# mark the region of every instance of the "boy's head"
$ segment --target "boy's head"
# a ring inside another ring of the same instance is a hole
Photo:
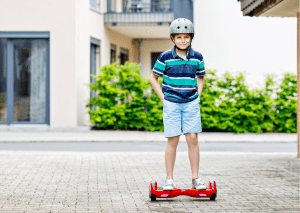
[[[171,40],[175,43],[176,48],[177,48],[180,50],[188,50],[189,47],[194,36],[194,27],[193,23],[189,20],[185,18],[180,18],[173,21],[170,26],[170,36]],[[188,43],[188,45],[187,46],[184,44]]]

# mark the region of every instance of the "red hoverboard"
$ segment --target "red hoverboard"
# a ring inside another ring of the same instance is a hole
[[[184,195],[192,197],[210,198],[210,200],[215,200],[217,196],[217,192],[216,183],[215,181],[211,180],[207,189],[202,190],[198,190],[193,188],[183,189],[174,188],[173,190],[165,190],[164,191],[162,187],[157,187],[157,182],[155,181],[151,181],[150,183],[149,194],[149,198],[151,198],[151,201],[156,201],[156,198],[169,198],[176,197],[182,195]]]

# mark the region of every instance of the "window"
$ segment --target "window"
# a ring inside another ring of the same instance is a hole
[[[90,4],[91,8],[99,12],[100,12],[100,1],[102,0],[90,0]]]
[[[111,45],[111,51],[110,55],[111,61],[110,62],[111,64],[116,62],[116,45],[112,44]]]
[[[90,74],[93,75],[97,75],[100,68],[100,40],[92,38],[91,39],[90,56]],[[95,97],[96,95],[95,91],[91,91],[90,93],[90,97]],[[91,75],[90,77],[90,83],[94,83],[95,81],[95,80]]]
[[[0,32],[0,99],[0,123],[11,124],[19,123],[26,124],[49,124],[49,105],[50,100],[49,93],[49,41],[50,33],[19,33],[21,32],[12,33]]]
[[[167,12],[171,11],[171,1],[169,0],[151,0],[151,12]]]
[[[134,13],[139,12],[167,12],[171,11],[171,0],[123,0],[123,12],[130,12]]]
[[[108,0],[108,12],[116,12],[116,4],[117,4],[116,0]],[[121,0],[117,0],[119,1]]]
[[[129,60],[128,50],[123,48],[121,48],[120,58],[120,62],[123,66],[125,63],[125,62]]]
[[[151,70],[152,70],[158,58],[162,52],[152,52],[151,55]]]
[[[123,5],[122,3],[123,8],[123,12],[129,12],[130,10],[130,0],[123,0]]]
[[[131,0],[131,5],[130,5],[129,5],[129,1],[128,3],[128,7],[129,6],[131,7],[129,9],[130,12],[149,12],[144,10],[146,9],[145,7],[147,3],[145,1],[145,5],[143,5],[143,1],[141,0]]]

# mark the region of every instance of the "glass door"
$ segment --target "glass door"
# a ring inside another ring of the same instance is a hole
[[[5,57],[0,54],[0,63],[8,66],[0,66],[0,77],[1,75],[0,85],[0,123],[14,124],[15,123],[43,124],[47,123],[47,81],[48,55],[48,39],[29,39],[0,39],[0,49],[3,54],[6,51]],[[6,77],[3,76],[7,73]],[[1,86],[5,84],[6,86]]]

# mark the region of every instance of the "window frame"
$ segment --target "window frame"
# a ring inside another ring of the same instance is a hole
[[[129,49],[128,49],[121,47],[120,48],[120,64],[124,65],[128,60],[129,62]],[[122,64],[122,59],[121,54],[127,55],[127,60],[123,63]]]
[[[6,65],[7,63],[6,71],[6,75],[7,80],[6,85],[6,94],[7,100],[6,98],[7,112],[7,122],[1,122],[0,125],[34,125],[32,124],[50,125],[50,67],[50,32],[0,32],[0,39],[7,39],[7,50]],[[24,121],[20,122],[16,122],[13,120],[14,114],[14,72],[13,51],[13,39],[47,39],[46,49],[47,48],[46,52],[47,56],[46,63],[47,63],[46,68],[46,92],[45,90],[46,96],[46,113],[45,122],[42,123],[38,122],[30,122]]]
[[[90,9],[96,12],[100,13],[101,11],[101,0],[90,0]],[[96,8],[92,6],[92,2],[95,1],[96,1]]]
[[[97,75],[97,72],[101,66],[101,41],[97,39],[91,37],[90,48],[90,83],[94,83],[94,79],[95,80],[91,75]],[[90,98],[96,96],[96,93],[92,91],[90,91]],[[99,52],[97,52],[97,47],[98,49]],[[97,61],[97,57],[99,57],[98,59]]]
[[[117,62],[117,45],[113,44],[110,44],[110,64],[112,64],[116,62]],[[116,51],[115,52],[114,61],[112,61],[112,50]]]

